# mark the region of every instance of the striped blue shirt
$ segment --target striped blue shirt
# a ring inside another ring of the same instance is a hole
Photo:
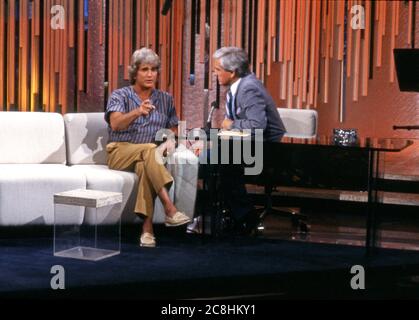
[[[178,120],[172,96],[166,92],[160,90],[154,89],[149,99],[156,108],[150,112],[149,116],[141,116],[134,120],[126,130],[114,131],[108,124],[109,138],[109,142],[149,143],[154,142],[157,131],[163,128],[171,128],[178,125]],[[117,112],[127,113],[137,108],[141,105],[142,101],[130,85],[113,91],[109,98],[106,109],[105,116],[105,120],[110,124],[110,113]]]

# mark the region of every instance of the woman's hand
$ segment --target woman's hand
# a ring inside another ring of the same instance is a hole
[[[147,100],[144,100],[138,109],[137,109],[139,113],[139,116],[147,116],[149,115],[151,111],[155,109],[155,107],[148,98]]]

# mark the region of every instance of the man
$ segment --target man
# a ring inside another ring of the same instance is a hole
[[[261,82],[249,70],[249,65],[247,53],[240,48],[234,47],[222,47],[213,54],[214,62],[214,69],[221,86],[229,86],[226,103],[226,115],[220,127],[225,130],[238,129],[240,130],[247,129],[253,130],[258,129],[263,129],[263,136],[265,141],[280,141],[285,131],[284,125],[281,120],[274,101]],[[222,183],[225,200],[230,210],[233,218],[239,228],[244,228],[246,232],[250,232],[258,224],[258,218],[255,213],[253,206],[248,196],[244,185],[243,168],[236,166],[222,171]]]

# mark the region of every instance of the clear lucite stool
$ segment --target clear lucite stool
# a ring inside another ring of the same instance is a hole
[[[121,243],[121,219],[120,214],[121,210],[122,197],[122,193],[94,190],[78,189],[54,194],[54,239],[53,252],[54,256],[96,261],[116,255],[120,253]]]

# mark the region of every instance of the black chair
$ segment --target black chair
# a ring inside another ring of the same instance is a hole
[[[272,201],[272,193],[277,190],[277,185],[281,183],[281,178],[277,171],[281,164],[275,162],[275,160],[269,159],[272,161],[267,161],[261,178],[259,181],[263,182],[265,200],[263,208],[256,210],[260,218],[260,222],[255,231],[258,233],[263,233],[265,226],[264,220],[266,216],[273,214],[291,218],[293,226],[297,227],[300,232],[305,233],[309,233],[309,226],[307,222],[307,217],[301,213],[299,208],[291,207],[280,207],[274,208]],[[317,134],[317,129],[318,115],[316,110],[308,109],[299,109],[277,108],[286,129],[286,133],[283,138],[314,138]]]

